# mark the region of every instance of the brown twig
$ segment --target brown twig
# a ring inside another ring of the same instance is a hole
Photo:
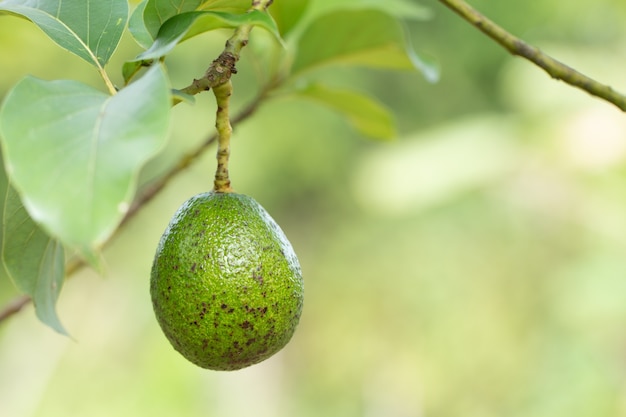
[[[548,73],[551,77],[583,90],[592,95],[611,103],[626,112],[626,96],[616,91],[609,86],[601,83],[585,75],[565,64],[547,55],[537,48],[526,43],[522,40],[509,33],[462,0],[438,0],[443,4],[459,15],[468,22],[506,49],[512,54],[526,59],[538,66]]]

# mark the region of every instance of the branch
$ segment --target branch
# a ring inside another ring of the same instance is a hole
[[[626,96],[614,90],[610,87],[592,79],[563,63],[545,54],[537,48],[526,43],[508,32],[484,16],[462,0],[438,0],[442,3],[485,34],[498,43],[512,54],[527,59],[547,72],[551,77],[583,90],[592,95],[611,103],[626,113]]]
[[[193,80],[192,84],[180,91],[185,94],[195,95],[200,92],[205,91],[228,82],[233,74],[237,73],[235,66],[240,57],[241,50],[247,45],[250,33],[253,27],[250,23],[236,28],[232,36],[226,42],[225,48],[218,58],[214,60],[202,78]],[[254,0],[251,7],[248,11],[258,10],[265,11],[271,4],[274,0]]]

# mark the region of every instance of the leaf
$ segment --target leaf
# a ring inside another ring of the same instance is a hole
[[[267,30],[280,40],[280,35],[277,27],[271,16],[264,12],[255,10],[244,14],[234,14],[222,12],[199,11],[183,13],[170,18],[161,28],[151,48],[138,56],[135,60],[148,60],[160,58],[170,52],[178,43],[204,32],[222,28],[233,28],[241,25],[248,24],[259,26]]]
[[[29,213],[45,230],[65,244],[79,249],[84,256],[91,260],[98,247],[111,235],[128,209],[136,187],[136,177],[140,167],[164,145],[168,128],[171,99],[168,82],[160,64],[148,70],[144,76],[112,97],[83,84],[72,81],[45,81],[32,77],[23,78],[9,93],[0,111],[0,131],[7,170]]]
[[[182,13],[196,10],[202,3],[202,0],[148,0],[143,13],[143,18],[145,27],[153,40],[155,39],[161,27],[169,18]]]
[[[385,69],[406,70],[419,69],[431,80],[437,73],[436,67],[431,68],[426,60],[418,60],[416,54],[409,48],[403,27],[400,22],[389,14],[376,10],[342,10],[332,12],[321,16],[311,23],[299,39],[297,54],[292,69],[294,75],[326,65],[351,65]]]
[[[201,5],[199,9],[201,10],[205,10],[222,11],[232,13],[243,13],[250,9],[252,2],[251,0],[204,0]]]
[[[144,0],[140,3],[139,3],[131,15],[128,23],[128,27],[129,31],[137,43],[145,49],[149,48],[153,41],[153,39],[144,22],[144,13],[148,0]]]
[[[268,10],[276,22],[280,33],[283,37],[287,35],[295,25],[299,22],[303,15],[309,4],[309,0],[291,0],[289,1],[280,1],[274,2]]]
[[[314,15],[321,15],[336,10],[359,9],[376,9],[387,13],[399,19],[406,20],[426,20],[432,18],[432,13],[430,9],[419,4],[414,0],[387,0],[383,1],[377,0],[332,0],[334,1],[316,2],[313,12]]]
[[[23,206],[16,191],[10,185],[3,197],[3,211],[2,234],[4,242],[2,253],[2,262],[8,274],[18,289],[31,297],[33,301],[37,317],[44,323],[63,335],[68,334],[59,319],[56,310],[56,304],[65,276],[65,258],[63,246],[57,241],[48,235],[32,220]]]
[[[395,124],[393,118],[390,112],[378,102],[360,93],[351,91],[331,89],[329,87],[317,84],[312,84],[304,88],[294,92],[296,96],[323,104],[336,111],[342,114],[356,130],[365,135],[377,139],[388,140],[396,137]]]
[[[51,0],[43,1],[21,0],[6,0],[0,2],[0,12],[4,11],[22,16],[30,20],[37,25],[55,42],[63,48],[75,54],[98,68],[103,68],[119,44],[128,16],[128,4],[126,0]]]

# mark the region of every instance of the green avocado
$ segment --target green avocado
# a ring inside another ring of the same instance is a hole
[[[190,361],[200,367],[217,370],[236,370],[265,360],[283,348],[291,338],[301,315],[303,304],[303,282],[300,265],[291,245],[280,228],[265,210],[251,197],[235,193],[206,192],[193,197],[184,203],[173,217],[160,240],[152,267],[150,289],[155,316],[164,333],[174,348]]]

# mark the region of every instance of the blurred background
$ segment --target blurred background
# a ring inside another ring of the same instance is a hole
[[[415,49],[436,58],[442,69],[441,82],[429,85],[419,74],[342,69],[317,73],[328,83],[362,90],[382,100],[396,116],[400,136],[392,143],[373,142],[354,133],[339,116],[314,104],[285,99],[267,102],[254,117],[236,127],[232,148],[231,178],[237,191],[255,197],[281,225],[299,255],[305,279],[305,307],[299,328],[289,345],[275,357],[248,369],[227,373],[203,370],[187,362],[171,348],[154,319],[148,289],[150,266],[158,239],[177,207],[190,196],[210,189],[215,166],[213,149],[176,179],[116,236],[106,249],[104,273],[83,270],[66,282],[57,310],[73,338],[62,337],[38,322],[30,306],[0,326],[0,417],[108,416],[403,417],[615,417],[626,416],[626,116],[614,107],[554,80],[526,61],[514,57],[432,0],[433,20],[409,24]],[[477,0],[472,4],[516,35],[575,68],[622,91],[626,91],[626,3],[621,0],[500,2]],[[0,97],[26,73],[47,79],[72,78],[101,87],[97,74],[86,63],[53,45],[34,25],[6,15],[0,21]],[[144,184],[155,178],[212,131],[214,109],[210,93],[193,105],[176,106],[169,148],[143,171]],[[222,48],[224,37],[207,35],[183,43],[166,61],[175,86],[184,86],[200,75]],[[243,107],[259,86],[252,63],[244,53],[235,82],[235,107]],[[121,63],[140,52],[127,36],[108,69],[119,84]],[[18,295],[10,282],[0,282],[1,305]]]

